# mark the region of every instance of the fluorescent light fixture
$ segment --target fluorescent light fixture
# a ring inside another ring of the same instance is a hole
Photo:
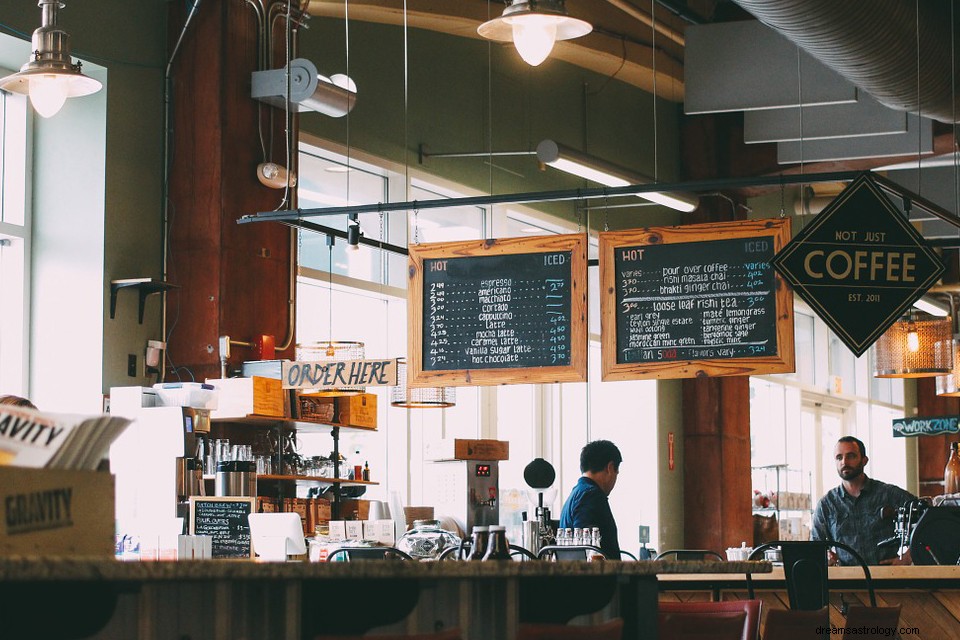
[[[0,89],[29,96],[31,103],[38,114],[48,119],[60,111],[67,98],[85,96],[99,91],[102,85],[99,81],[82,74],[80,61],[74,64],[70,55],[69,35],[57,26],[57,14],[62,5],[61,0],[39,0],[38,4],[42,10],[42,26],[34,31],[32,37],[32,53],[29,61],[22,66],[20,71],[0,80]]]
[[[950,314],[950,310],[948,306],[927,296],[923,296],[913,303],[913,307],[937,317],[946,317]]]
[[[565,8],[565,0],[515,0],[506,7],[500,17],[485,22],[478,28],[478,32],[482,37],[492,40],[506,42],[513,42],[518,52],[525,62],[532,66],[538,66],[549,56],[556,40],[566,40],[586,35],[592,31],[592,24],[569,16]]]
[[[542,163],[560,170],[609,187],[623,187],[631,185],[648,184],[649,180],[622,168],[563,146],[549,139],[540,142],[537,147],[537,158]],[[641,198],[683,212],[693,212],[699,205],[699,197],[677,193],[655,192],[636,193]]]
[[[315,111],[333,117],[343,117],[352,110],[356,99],[356,85],[348,76],[340,74],[334,75],[329,78],[318,74],[316,67],[310,60],[299,58],[289,61],[289,108],[294,112]],[[279,69],[253,72],[251,92],[252,97],[268,104],[285,109],[287,90],[287,68]]]

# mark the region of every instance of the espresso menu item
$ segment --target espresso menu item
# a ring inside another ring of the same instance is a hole
[[[770,262],[773,256],[773,241],[769,238],[718,240],[706,242],[618,247],[614,252],[616,269],[617,335],[617,363],[623,363],[769,356],[777,354],[775,274]]]
[[[571,361],[571,251],[562,252],[430,259],[423,260],[423,332],[422,361],[424,370],[446,370],[567,366]]]
[[[560,235],[462,241],[411,245],[408,269],[408,386],[415,387],[579,382],[586,380],[586,327],[587,237],[583,234]]]
[[[228,497],[206,498],[190,497],[191,513],[190,530],[192,535],[208,535],[212,537],[212,558],[252,558],[251,538],[248,517],[253,511],[256,498],[252,497],[232,498]]]

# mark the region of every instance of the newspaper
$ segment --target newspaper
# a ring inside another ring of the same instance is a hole
[[[129,426],[129,419],[106,415],[93,417],[44,413],[30,409],[11,406],[0,406],[0,465],[77,470],[95,470],[102,459],[108,455],[110,444]]]

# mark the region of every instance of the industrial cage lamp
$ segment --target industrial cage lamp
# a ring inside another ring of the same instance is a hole
[[[923,319],[917,319],[912,309],[907,315],[896,322],[878,339],[875,345],[875,377],[888,378],[915,378],[947,375],[952,372],[954,365],[953,321],[950,317]]]
[[[339,341],[329,340],[296,345],[296,361],[316,363],[325,363],[352,360],[363,360],[365,355],[365,343],[356,341]],[[316,390],[303,390],[304,395],[320,397],[335,397],[361,394],[367,390],[365,386],[342,386],[341,387]]]
[[[446,408],[456,406],[456,391],[454,387],[408,387],[407,366],[405,358],[398,358],[397,385],[391,389],[391,406],[411,409],[416,408]]]
[[[101,82],[81,73],[81,61],[74,63],[70,55],[69,35],[57,26],[58,10],[64,6],[59,0],[39,0],[38,5],[42,11],[42,25],[33,32],[31,59],[21,67],[20,71],[0,80],[0,89],[29,96],[31,103],[38,114],[48,119],[60,111],[67,98],[90,95],[100,90],[102,86]]]
[[[576,38],[590,33],[593,27],[590,23],[568,16],[565,6],[565,0],[514,0],[504,10],[501,16],[483,23],[478,28],[478,34],[487,39],[504,42],[513,42],[518,52],[525,62],[532,66],[538,66],[548,57],[556,41]]]

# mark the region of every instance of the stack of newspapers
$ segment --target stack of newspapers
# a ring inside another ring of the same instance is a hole
[[[34,410],[11,406],[0,406],[0,464],[23,467],[77,470],[95,470],[108,453],[111,444],[126,428],[131,420],[107,415],[92,417],[44,413]]]

